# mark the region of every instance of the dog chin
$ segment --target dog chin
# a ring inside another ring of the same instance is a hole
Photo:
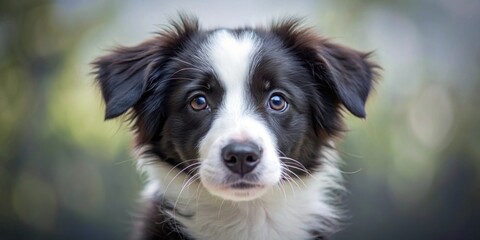
[[[249,201],[257,199],[264,195],[272,186],[271,184],[251,183],[240,181],[235,183],[229,184],[216,184],[203,179],[201,179],[202,184],[208,191],[211,194],[226,200],[237,201]]]

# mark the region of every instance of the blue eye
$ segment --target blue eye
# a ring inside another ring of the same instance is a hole
[[[190,101],[190,106],[191,106],[193,110],[198,111],[206,109],[208,106],[206,98],[202,95],[199,95],[192,99],[191,103]]]
[[[286,101],[282,96],[278,95],[272,95],[269,100],[268,104],[271,109],[278,111],[285,111],[288,105]]]

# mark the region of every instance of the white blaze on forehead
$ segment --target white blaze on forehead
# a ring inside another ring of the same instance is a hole
[[[253,33],[244,33],[239,36],[235,36],[231,33],[225,30],[220,30],[211,37],[208,48],[208,57],[210,58],[213,69],[219,81],[225,90],[225,97],[222,104],[223,110],[231,114],[244,112],[246,109],[247,101],[246,97],[247,91],[246,92],[247,83],[250,77],[250,70],[254,62],[254,57],[258,49],[258,41]]]
[[[250,200],[260,197],[272,186],[279,182],[281,174],[281,167],[276,150],[276,141],[263,120],[251,107],[251,92],[248,88],[251,70],[256,64],[255,59],[261,43],[254,33],[242,33],[239,37],[225,30],[213,33],[203,51],[224,90],[224,95],[213,122],[208,132],[199,144],[199,154],[202,161],[199,171],[202,184],[214,195],[227,199],[241,201]],[[246,190],[231,189],[226,185],[232,174],[225,165],[222,156],[222,149],[233,141],[249,141],[255,143],[263,152],[255,174],[259,184],[264,186],[258,189]]]

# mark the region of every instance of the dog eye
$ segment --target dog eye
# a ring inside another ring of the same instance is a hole
[[[195,97],[194,97],[190,103],[190,107],[191,106],[193,110],[198,111],[206,109],[208,106],[206,98],[202,95],[200,95]]]
[[[288,105],[288,104],[284,98],[282,96],[278,95],[272,95],[269,100],[268,104],[270,108],[276,111],[285,111]]]

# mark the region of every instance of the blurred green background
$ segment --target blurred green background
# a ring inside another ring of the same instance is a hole
[[[287,15],[305,16],[308,24],[335,41],[364,51],[375,50],[375,58],[383,67],[382,79],[368,105],[368,117],[366,121],[347,116],[350,132],[340,145],[349,191],[346,201],[351,217],[343,231],[335,235],[333,239],[480,239],[480,93],[480,0],[333,1],[219,1],[125,1],[12,0],[0,2],[0,239],[127,239],[142,180],[129,153],[131,136],[126,125],[119,121],[103,122],[103,107],[98,89],[94,86],[89,62],[116,44],[133,45],[153,35],[179,10],[196,13],[206,27],[268,24],[271,19]]]

